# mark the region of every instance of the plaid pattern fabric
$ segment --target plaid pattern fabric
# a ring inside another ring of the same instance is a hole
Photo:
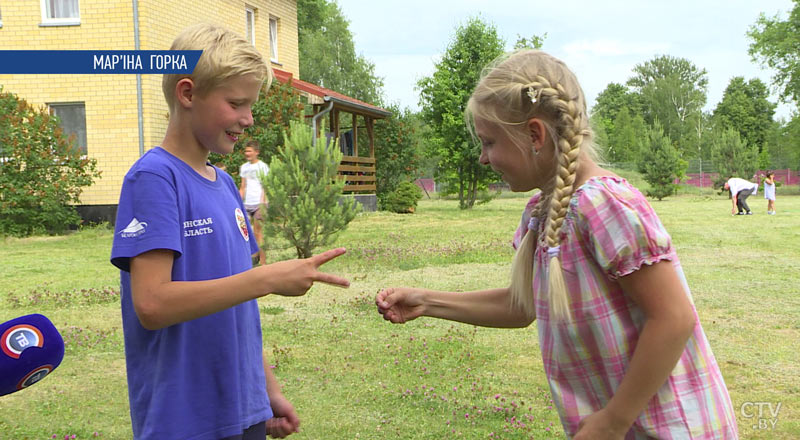
[[[646,199],[623,179],[611,177],[597,177],[591,179],[574,192],[560,235],[560,256],[573,319],[569,324],[550,322],[547,289],[548,249],[543,235],[544,221],[539,221],[539,239],[534,259],[533,294],[535,298],[539,339],[545,371],[562,424],[570,437],[576,433],[580,420],[604,407],[623,379],[645,321],[643,312],[622,290],[616,279],[639,269],[642,265],[667,260],[674,266],[691,301],[691,295],[670,237]],[[720,371],[699,321],[679,361],[669,377],[628,432],[626,439],[734,439],[738,437],[733,407]],[[527,231],[531,209],[538,200],[538,193],[529,202],[513,241],[515,249]]]

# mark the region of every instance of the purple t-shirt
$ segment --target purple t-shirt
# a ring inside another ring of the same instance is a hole
[[[202,177],[187,164],[160,147],[156,147],[139,159],[127,173],[121,191],[111,258],[111,263],[121,269],[121,301],[129,394],[133,432],[136,439],[172,439],[213,440],[241,433],[245,428],[273,417],[267,395],[262,360],[262,336],[257,302],[252,300],[214,314],[154,331],[146,330],[137,318],[131,298],[129,264],[131,258],[153,249],[168,249],[174,252],[172,281],[197,281],[227,277],[252,268],[251,255],[258,251],[235,184],[229,175],[218,169],[216,182]]]

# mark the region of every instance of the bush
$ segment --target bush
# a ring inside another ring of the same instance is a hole
[[[74,139],[68,139],[64,136],[57,117],[51,116],[45,107],[36,108],[11,93],[3,93],[0,87],[0,235],[23,236],[40,233],[61,233],[80,223],[81,219],[73,205],[79,203],[82,190],[101,175],[96,169],[96,160],[84,157],[74,145]]]
[[[416,184],[409,182],[404,182],[397,186],[396,190],[390,193],[382,199],[382,209],[397,213],[414,213],[418,202],[422,199],[422,190]]]
[[[354,199],[341,197],[345,181],[337,179],[337,172],[342,156],[337,143],[326,146],[325,138],[320,138],[312,146],[312,129],[302,122],[292,121],[283,147],[269,164],[270,172],[261,178],[269,202],[263,228],[267,237],[282,237],[295,247],[299,258],[311,257],[314,247],[330,243],[338,232],[344,230],[361,208]]]

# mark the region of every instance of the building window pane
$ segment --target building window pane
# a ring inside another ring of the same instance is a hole
[[[68,138],[74,135],[74,144],[84,156],[87,154],[87,141],[85,115],[85,103],[72,103],[70,104],[49,104],[52,113],[60,119],[60,124],[65,136]]]
[[[250,8],[246,8],[246,37],[251,44],[255,45],[255,11]]]
[[[60,19],[71,18],[75,19],[80,17],[79,10],[79,0],[43,0],[45,12],[45,19]]]
[[[270,37],[271,57],[272,61],[278,61],[278,19],[271,16],[269,21],[270,33]]]

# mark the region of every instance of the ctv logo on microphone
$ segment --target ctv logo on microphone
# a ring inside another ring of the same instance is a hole
[[[44,342],[42,334],[39,329],[27,324],[20,324],[7,329],[0,338],[0,346],[5,354],[14,359],[18,359],[24,350],[31,347],[42,347]]]

